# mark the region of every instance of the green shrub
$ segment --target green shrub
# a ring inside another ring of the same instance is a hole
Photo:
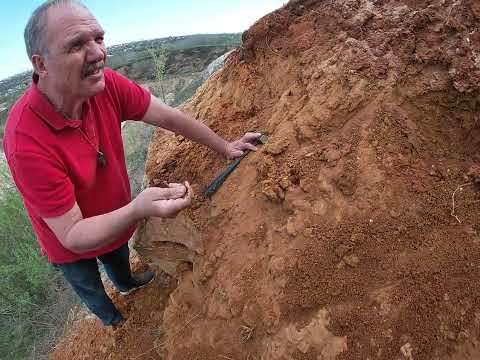
[[[1,353],[0,358],[11,359],[22,359],[30,356],[31,349],[35,340],[41,337],[43,329],[35,323],[51,296],[47,290],[55,279],[53,269],[40,254],[32,229],[21,199],[10,177],[5,161],[1,158],[0,165],[0,345]]]
[[[165,93],[163,82],[165,74],[167,58],[168,58],[168,54],[167,50],[163,47],[159,47],[157,50],[152,47],[148,49],[148,51],[154,64],[154,71],[155,87],[157,87],[161,90],[159,92],[155,89],[157,93],[160,93],[162,101],[165,103],[166,102]]]
[[[202,85],[204,81],[202,77],[200,76],[194,80],[182,90],[175,94],[175,99],[172,105],[173,106],[178,106],[182,104],[191,98],[195,93],[198,88]]]

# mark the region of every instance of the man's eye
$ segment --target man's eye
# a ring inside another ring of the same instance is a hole
[[[70,52],[75,52],[80,50],[81,48],[81,44],[77,43],[79,44],[73,44],[70,48]]]
[[[102,36],[100,36],[96,38],[96,42],[98,43],[102,43],[104,41],[104,37]]]

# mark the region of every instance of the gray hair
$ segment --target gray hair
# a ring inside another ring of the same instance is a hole
[[[75,0],[49,0],[40,5],[32,14],[25,28],[24,37],[27,54],[31,61],[33,54],[44,54],[46,50],[44,47],[44,41],[47,11],[51,8],[63,4],[72,4],[80,6],[86,9],[88,8],[79,1]]]

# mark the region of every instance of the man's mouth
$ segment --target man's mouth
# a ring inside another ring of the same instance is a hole
[[[104,67],[104,62],[102,61],[96,63],[88,65],[84,72],[84,76],[85,78],[90,76],[99,74],[103,69]]]

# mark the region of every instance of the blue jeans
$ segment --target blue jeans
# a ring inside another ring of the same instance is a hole
[[[70,284],[76,293],[89,309],[93,313],[99,318],[105,326],[114,324],[121,320],[122,316],[106,293],[101,278],[97,262],[97,257],[92,259],[85,259],[70,263],[58,264],[53,264],[56,268],[61,270],[65,278]],[[126,244],[111,252],[98,257],[103,264],[106,272],[116,287],[120,291],[127,291],[133,287],[129,257],[129,251],[128,244]]]

